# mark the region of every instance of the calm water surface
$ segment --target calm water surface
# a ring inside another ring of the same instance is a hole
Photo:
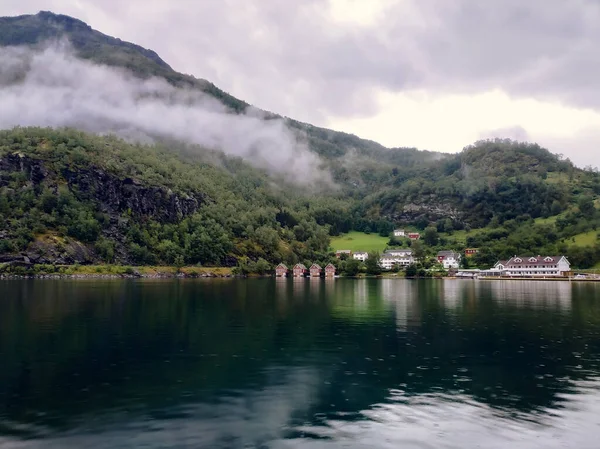
[[[261,279],[257,280],[105,281],[0,281],[0,448],[487,448],[600,448],[600,284],[520,281],[290,280]]]

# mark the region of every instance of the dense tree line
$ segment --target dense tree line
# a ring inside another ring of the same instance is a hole
[[[309,186],[274,185],[269,177],[239,160],[200,148],[132,145],[113,137],[99,137],[72,130],[19,128],[0,132],[0,160],[11,156],[37,162],[36,169],[45,173],[38,180],[32,170],[17,164],[0,172],[0,254],[12,254],[27,250],[38,236],[49,233],[83,242],[93,251],[89,261],[120,262],[143,264],[177,264],[234,265],[240,260],[294,263],[307,260],[326,262],[332,259],[328,249],[330,236],[356,229],[389,232],[393,224],[378,219],[371,221],[357,215],[352,207],[352,201],[338,192],[314,196]],[[116,211],[101,202],[94,192],[68,180],[67,173],[95,170],[120,180],[131,179],[133,184],[174,192],[181,197],[194,196],[204,200],[196,212],[170,221],[134,210]]]
[[[324,192],[273,181],[265,172],[252,168],[239,159],[204,149],[173,144],[133,145],[113,137],[99,137],[68,129],[19,128],[0,132],[0,159],[5,161],[0,176],[0,254],[15,254],[29,249],[39,236],[50,234],[84,243],[90,250],[87,262],[102,261],[106,263],[236,265],[258,273],[274,263],[338,263],[329,250],[329,238],[352,230],[389,236],[396,225],[409,225],[422,229],[424,247],[431,251],[447,248],[451,240],[444,236],[463,229],[480,228],[470,235],[465,245],[482,248],[475,262],[483,266],[518,253],[567,253],[578,266],[592,265],[600,259],[597,247],[579,248],[564,242],[571,236],[598,228],[600,216],[594,201],[600,190],[600,178],[594,170],[580,170],[537,146],[504,141],[484,141],[460,153],[434,162],[430,154],[408,150],[404,159],[401,149],[393,150],[387,163],[374,157],[369,165],[346,164],[347,181],[360,177],[353,187],[340,180],[339,188]],[[94,191],[71,180],[69,174],[97,170],[112,178],[175,195],[183,199],[191,197],[202,199],[196,211],[168,220],[164,216],[136,210],[114,210],[99,200]],[[402,219],[395,215],[405,204],[428,202],[449,205],[458,211],[455,216],[431,217],[425,213]],[[36,161],[39,173],[6,163],[8,156]],[[556,217],[553,223],[536,225],[535,218]],[[358,269],[351,264],[338,268],[349,273]],[[392,165],[396,158],[405,165]],[[452,249],[462,250],[456,243]]]

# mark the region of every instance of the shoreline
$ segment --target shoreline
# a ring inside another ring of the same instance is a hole
[[[277,277],[272,274],[245,274],[237,273],[234,267],[204,267],[192,266],[186,267],[164,266],[143,266],[101,265],[63,265],[59,266],[45,265],[23,268],[19,271],[0,272],[0,280],[37,279],[66,279],[166,279],[219,279],[235,278],[239,279],[252,278],[274,278],[278,280],[321,279],[326,278],[310,278]],[[356,276],[349,276],[339,275],[335,278],[356,279],[406,279],[415,280],[424,279],[453,281],[457,280],[476,281],[481,280],[485,281],[500,280],[513,281],[588,282],[600,282],[600,278],[577,279],[565,277],[550,277],[546,278],[524,277],[491,277],[465,278],[450,276],[407,277],[399,273],[383,273],[379,275],[372,275],[360,274]]]
[[[207,272],[202,274],[194,275],[182,273],[128,274],[95,274],[91,273],[63,274],[0,274],[0,281],[9,280],[87,280],[162,279],[247,279],[270,278],[280,281],[296,281],[301,279],[311,281],[317,280],[321,281],[339,279],[370,279],[423,280],[466,281],[515,281],[589,283],[600,283],[600,279],[595,279],[541,278],[497,278],[475,279],[465,279],[449,277],[412,277],[408,278],[404,277],[372,276],[339,276],[335,278],[286,278],[276,277],[272,275],[231,275],[216,274]]]
[[[143,266],[137,267],[113,265],[67,265],[51,267],[46,266],[36,269],[27,269],[22,272],[12,272],[0,273],[0,280],[17,279],[161,279],[194,278],[231,278],[240,276],[234,273],[232,268],[224,267],[182,267],[160,266]]]

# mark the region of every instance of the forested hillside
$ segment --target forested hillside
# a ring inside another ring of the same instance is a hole
[[[240,258],[283,260],[293,263],[299,260],[324,258],[328,245],[328,221],[349,213],[349,203],[333,198],[309,201],[288,186],[271,184],[267,176],[236,160],[214,152],[210,165],[200,157],[157,146],[132,145],[113,137],[98,137],[72,130],[58,130],[29,128],[0,132],[0,254],[12,254],[27,250],[32,258],[65,263],[102,261],[111,262],[228,265],[235,265]]]
[[[104,262],[227,265],[306,261],[328,262],[329,237],[354,230],[387,236],[396,225],[433,230],[443,237],[428,244],[432,249],[444,244],[460,251],[465,245],[480,247],[479,263],[483,265],[513,253],[570,251],[577,266],[590,266],[600,260],[598,245],[579,246],[574,237],[597,229],[600,224],[600,175],[593,169],[583,170],[536,144],[501,140],[480,141],[453,155],[406,148],[388,149],[372,141],[283,118],[285,123],[319,161],[319,169],[331,175],[331,186],[301,185],[251,165],[242,159],[209,148],[157,136],[152,145],[130,143],[113,136],[99,136],[71,129],[17,128],[0,132],[0,262],[24,256],[33,262],[80,263]],[[49,39],[68,38],[80,58],[128,70],[141,79],[158,76],[177,88],[195,89],[221,102],[233,115],[245,112],[250,106],[219,89],[209,82],[177,73],[154,52],[95,31],[79,20],[46,12],[31,16],[0,18],[0,46],[42,47]],[[469,231],[466,241],[453,240],[452,233]],[[260,111],[265,122],[282,117]],[[9,82],[15,85],[22,81],[17,75]]]

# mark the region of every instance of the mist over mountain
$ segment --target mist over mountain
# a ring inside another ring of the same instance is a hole
[[[322,164],[318,156],[308,150],[308,146],[279,119],[265,120],[262,113],[249,108],[244,113],[234,114],[221,103],[204,93],[187,88],[176,88],[157,76],[141,80],[124,70],[95,64],[76,58],[67,43],[55,43],[40,51],[24,47],[0,47],[0,58],[3,62],[0,72],[0,94],[4,103],[0,113],[0,128],[19,126],[73,127],[98,134],[112,133],[127,139],[143,142],[152,142],[155,137],[166,137],[224,152],[229,155],[241,157],[252,165],[277,175],[283,175],[288,181],[305,184],[329,181],[328,173],[320,168]]]

